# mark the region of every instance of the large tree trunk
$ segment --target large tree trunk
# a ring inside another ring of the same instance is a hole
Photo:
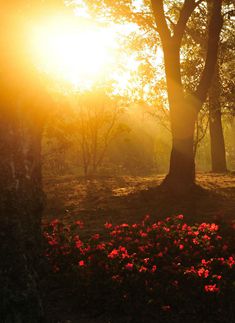
[[[25,44],[23,17],[15,15],[21,12],[8,7],[0,12],[0,18],[2,26],[0,33],[1,44],[0,61],[1,72],[0,77],[0,233],[1,237],[0,252],[0,321],[10,323],[29,323],[45,322],[38,285],[37,273],[39,256],[41,252],[41,236],[40,227],[43,202],[43,196],[41,178],[41,136],[43,125],[43,111],[42,94],[37,77],[29,58]]]
[[[1,295],[0,315],[2,322],[43,322],[43,312],[37,284],[37,277],[35,269],[38,265],[38,257],[41,252],[41,237],[40,226],[43,203],[43,197],[41,179],[40,146],[42,128],[37,127],[37,123],[27,120],[27,116],[20,113],[14,113],[8,108],[8,113],[1,105],[0,124],[0,209],[0,223],[1,245],[0,249]]]
[[[179,101],[178,107],[171,106],[171,117],[172,139],[172,149],[171,153],[170,162],[169,172],[163,183],[164,186],[168,186],[169,190],[179,193],[183,193],[189,190],[195,186],[195,173],[194,150],[193,151],[194,143],[194,132],[196,119],[197,115],[196,108],[194,108],[193,103],[184,98]]]
[[[226,158],[225,145],[222,124],[221,115],[220,92],[220,87],[219,68],[218,63],[215,70],[214,76],[211,87],[209,93],[209,128],[210,132],[211,150],[211,154],[212,172],[222,173],[227,171]]]
[[[165,70],[166,74],[168,97],[170,111],[172,138],[172,148],[170,162],[169,172],[162,185],[171,191],[179,193],[183,193],[187,191],[195,185],[195,167],[193,145],[195,124],[199,107],[199,102],[189,95],[187,97],[184,93],[183,86],[181,82],[179,48],[176,50],[174,42],[164,47]]]

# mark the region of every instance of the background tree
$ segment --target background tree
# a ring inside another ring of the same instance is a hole
[[[109,97],[103,90],[100,89],[96,90],[92,90],[79,95],[74,94],[71,99],[72,117],[72,122],[68,124],[68,132],[72,135],[76,142],[75,145],[79,146],[79,154],[81,157],[85,176],[96,174],[98,169],[102,164],[107,153],[107,150],[112,140],[119,134],[125,130],[125,127],[120,124],[119,120],[124,108],[121,105],[121,101],[116,98]]]
[[[217,59],[219,37],[222,26],[222,17],[221,12],[222,0],[213,1],[211,18],[208,25],[207,50],[204,59],[204,66],[197,86],[195,90],[185,91],[182,81],[180,55],[182,40],[186,30],[187,24],[190,19],[194,19],[194,15],[203,1],[185,0],[180,8],[175,15],[178,19],[168,24],[166,17],[175,1],[167,3],[165,8],[163,0],[150,1],[144,1],[138,6],[137,2],[128,1],[115,3],[108,1],[96,1],[95,6],[93,1],[86,1],[95,14],[98,8],[109,8],[109,10],[101,10],[104,16],[124,22],[128,20],[134,21],[146,29],[150,27],[153,30],[158,33],[161,41],[164,55],[164,60],[170,116],[172,136],[172,148],[169,172],[164,182],[165,186],[177,192],[187,190],[194,185],[195,177],[195,166],[193,148],[194,129],[197,115],[206,99],[212,78]],[[207,20],[207,15],[203,18]]]

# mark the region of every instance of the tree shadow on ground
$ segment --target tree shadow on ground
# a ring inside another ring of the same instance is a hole
[[[50,219],[55,217],[63,219],[70,222],[79,219],[83,220],[88,231],[92,232],[102,229],[106,221],[118,224],[127,222],[132,223],[139,221],[148,213],[154,221],[176,214],[183,214],[187,223],[204,222],[213,222],[223,218],[229,221],[234,220],[235,200],[235,177],[232,175],[222,175],[204,174],[198,176],[198,186],[187,194],[177,195],[164,191],[160,185],[164,176],[140,177],[133,177],[127,176],[90,179],[88,182],[80,178],[66,179],[58,181],[53,180],[47,183],[46,190],[48,193],[48,204],[45,214],[44,219]]]

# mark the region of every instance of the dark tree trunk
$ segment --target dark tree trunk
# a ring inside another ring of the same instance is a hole
[[[222,173],[227,171],[226,158],[225,145],[222,124],[221,115],[220,92],[220,86],[219,69],[217,64],[215,71],[214,76],[211,87],[209,93],[209,128],[210,132],[211,150],[211,156],[212,170],[213,172]]]
[[[180,57],[179,50],[172,41],[169,45],[165,45],[164,49],[165,67],[167,84],[168,98],[170,110],[171,127],[172,135],[172,148],[170,160],[170,165],[168,174],[162,185],[171,191],[178,193],[183,193],[189,190],[195,185],[195,167],[193,145],[195,124],[199,107],[199,102],[189,95],[187,97],[184,93],[181,81],[180,68]]]
[[[0,264],[1,296],[0,314],[2,322],[43,322],[43,313],[41,301],[37,284],[37,275],[35,269],[38,265],[37,261],[40,254],[41,236],[40,228],[43,199],[41,176],[40,149],[42,128],[35,123],[20,111],[17,113],[13,114],[11,108],[6,112],[5,108],[1,106],[0,121],[0,206],[0,231],[1,237],[0,256],[1,260]]]
[[[0,66],[1,70],[0,79],[0,234],[1,238],[0,251],[0,321],[10,323],[28,323],[46,322],[44,316],[38,285],[37,273],[39,257],[41,253],[41,235],[40,228],[43,203],[43,196],[41,178],[41,135],[43,127],[43,107],[45,103],[38,79],[32,64],[29,59],[28,47],[26,42],[24,19],[19,8],[5,6],[0,13],[2,27],[0,31],[1,46],[0,57]]]
[[[171,116],[172,138],[172,148],[170,160],[170,165],[168,174],[163,183],[163,186],[167,186],[171,191],[178,193],[183,193],[188,191],[195,186],[195,172],[194,149],[193,151],[194,143],[194,131],[197,114],[196,106],[194,109],[193,103],[186,99],[182,98],[178,107],[171,106]]]

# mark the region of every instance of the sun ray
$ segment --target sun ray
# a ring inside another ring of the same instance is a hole
[[[33,50],[36,55],[38,68],[51,75],[58,80],[63,80],[68,82],[75,86],[85,86],[92,83],[101,78],[105,71],[113,64],[115,43],[115,35],[112,29],[103,28],[93,25],[84,25],[56,17],[48,22],[35,26],[33,38]]]

